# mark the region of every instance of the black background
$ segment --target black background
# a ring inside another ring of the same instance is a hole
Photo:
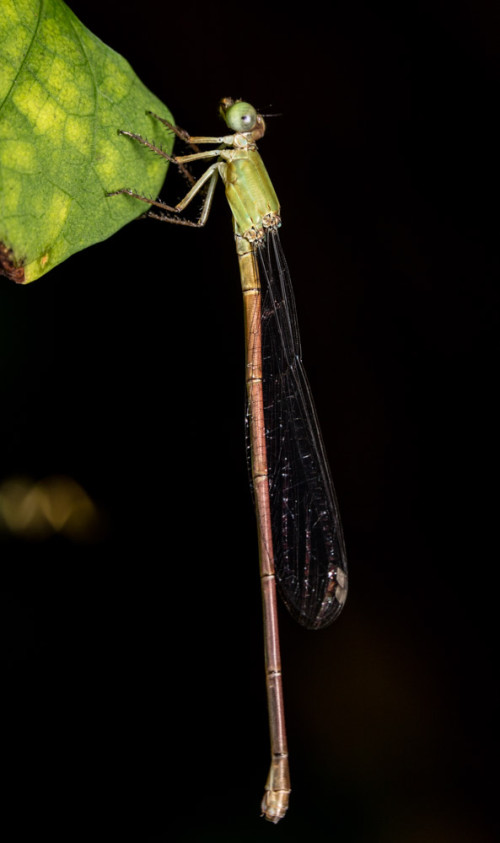
[[[4,625],[7,764],[12,822],[8,840],[22,840],[35,829],[55,839],[182,841],[326,840],[395,843],[494,841],[495,766],[493,654],[497,504],[495,500],[498,380],[494,338],[498,325],[496,188],[499,20],[495,3],[346,3],[289,5],[114,3],[74,0],[72,9],[92,31],[128,59],[140,77],[171,109],[178,123],[194,133],[218,134],[217,103],[221,96],[241,97],[274,114],[260,148],[282,204],[282,237],[295,287],[305,357],[338,493],[350,559],[351,591],[342,618],[325,632],[307,633],[281,614],[283,662],[293,786],[289,816],[275,828],[258,818],[268,754],[256,540],[243,445],[243,328],[238,276],[229,215],[221,190],[207,227],[199,232],[141,220],[70,260],[25,289],[2,279],[2,476],[67,474],[83,485],[107,517],[105,538],[88,547],[57,536],[40,544],[1,537]]]

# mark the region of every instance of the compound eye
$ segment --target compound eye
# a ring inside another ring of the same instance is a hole
[[[246,132],[250,131],[255,127],[257,120],[257,113],[254,107],[247,103],[243,102],[236,102],[225,112],[225,119],[229,128],[236,132]]]

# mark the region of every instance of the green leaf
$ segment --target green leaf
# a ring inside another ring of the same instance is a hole
[[[106,192],[122,188],[140,186],[140,194],[158,196],[166,173],[166,162],[143,147],[118,134],[118,129],[128,129],[150,138],[159,125],[145,111],[151,110],[173,121],[169,111],[138,79],[125,59],[104,44],[83,26],[62,0],[0,0],[0,270],[22,283],[36,279],[77,251],[105,239],[145,211],[145,204],[126,196],[106,197]],[[174,140],[165,133],[164,149],[170,151]]]

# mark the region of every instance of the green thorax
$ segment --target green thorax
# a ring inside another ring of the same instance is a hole
[[[261,157],[254,145],[249,148],[221,149],[221,161],[218,169],[225,186],[226,196],[233,214],[236,233],[251,241],[262,237],[266,228],[272,225],[279,225],[279,202],[273,186]]]

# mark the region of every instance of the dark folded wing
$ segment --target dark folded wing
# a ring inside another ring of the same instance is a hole
[[[326,626],[336,618],[345,602],[347,591],[347,568],[345,547],[335,493],[308,381],[303,367],[294,298],[287,266],[277,230],[271,230],[257,249],[258,264],[262,287],[263,384],[273,541],[277,581],[281,596],[293,617],[307,627],[315,629]]]

